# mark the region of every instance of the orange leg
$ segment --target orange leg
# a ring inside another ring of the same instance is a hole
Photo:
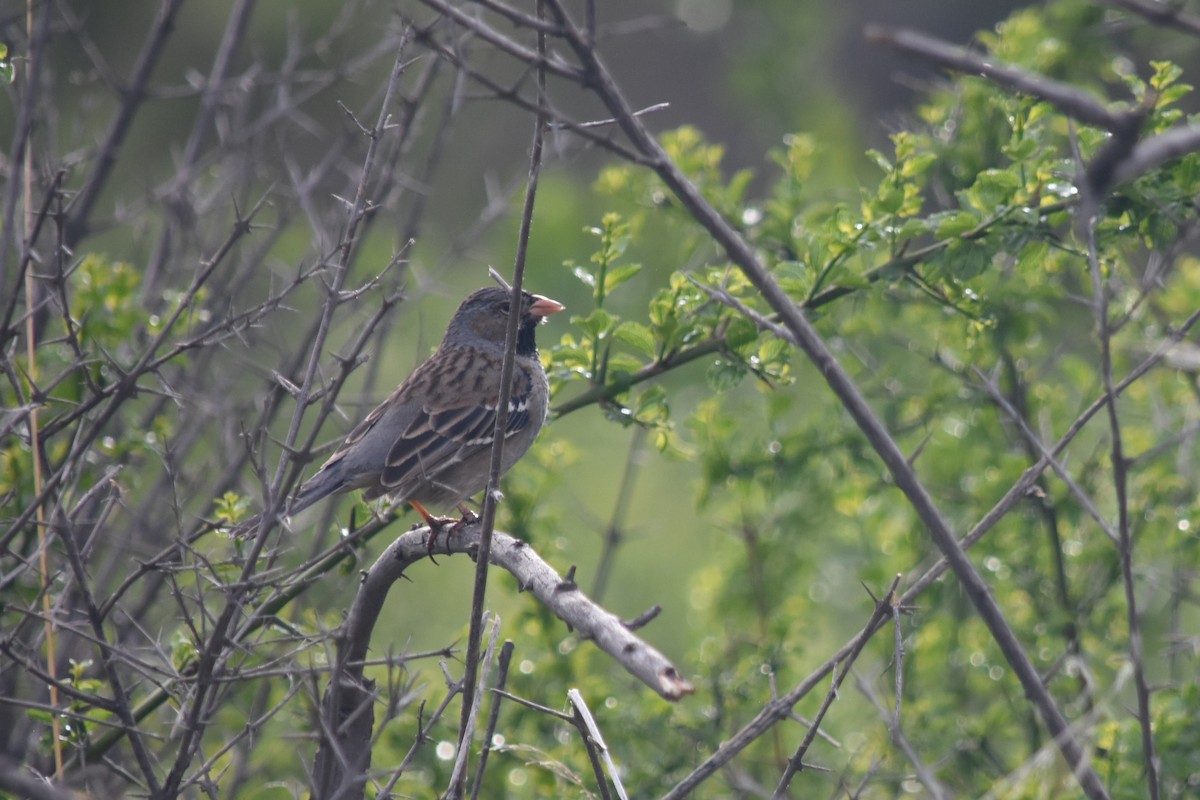
[[[429,558],[436,564],[433,558],[433,553],[436,543],[437,535],[448,525],[454,521],[447,518],[434,516],[418,501],[409,499],[408,503],[413,507],[422,518],[430,530],[427,546]]]
[[[437,536],[444,528],[447,533],[447,539],[463,526],[476,522],[480,518],[464,503],[460,503],[456,506],[463,516],[459,521],[448,517],[438,517],[431,514],[420,502],[411,499],[407,501],[421,517],[430,530],[430,534],[427,545],[430,558],[432,558]]]

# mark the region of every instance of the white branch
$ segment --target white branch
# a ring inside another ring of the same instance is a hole
[[[529,544],[497,530],[492,544],[491,563],[514,575],[522,589],[531,593],[558,617],[617,661],[630,673],[668,700],[675,701],[694,692],[694,687],[663,654],[637,636],[615,615],[588,598],[574,583],[564,580]],[[428,528],[419,528],[401,535],[385,550],[367,573],[347,623],[346,631],[352,653],[365,652],[370,633],[388,590],[408,566],[428,557]],[[465,553],[473,556],[478,547],[480,527],[477,523],[465,526],[448,536],[439,534],[433,553],[437,555]]]

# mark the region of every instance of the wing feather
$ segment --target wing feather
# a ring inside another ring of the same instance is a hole
[[[494,397],[490,402],[450,406],[434,409],[423,407],[392,445],[379,480],[385,492],[422,480],[436,479],[443,470],[477,452],[489,448],[492,444],[496,419],[496,405]],[[528,394],[511,398],[505,432],[506,439],[530,425]]]

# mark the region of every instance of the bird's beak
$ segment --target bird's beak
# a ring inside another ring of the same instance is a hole
[[[533,302],[529,310],[531,315],[538,318],[543,318],[559,312],[565,309],[564,305],[552,299],[539,295],[533,295]]]

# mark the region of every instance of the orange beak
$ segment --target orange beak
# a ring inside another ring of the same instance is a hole
[[[530,312],[533,317],[543,318],[563,310],[565,306],[555,300],[539,295],[533,295],[534,302],[530,307]]]

